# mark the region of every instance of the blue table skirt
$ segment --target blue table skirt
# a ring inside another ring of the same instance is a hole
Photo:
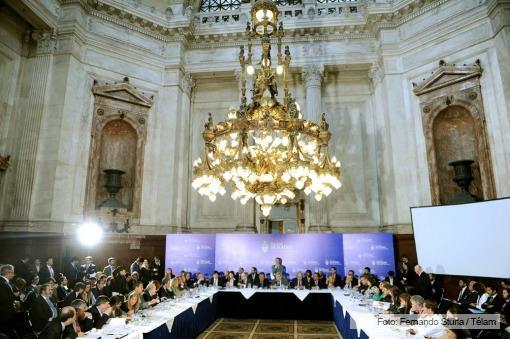
[[[169,338],[182,339],[191,339],[195,338],[211,325],[217,319],[218,311],[218,299],[215,294],[212,304],[209,299],[204,300],[198,304],[195,313],[190,308],[177,316],[174,320],[171,332],[169,332],[166,323],[148,333],[144,334],[144,339],[165,339]],[[342,305],[331,296],[333,305],[333,319],[339,331],[344,339],[367,339],[369,338],[363,330],[360,331],[360,336],[358,336],[354,319],[351,324],[351,317],[347,311],[344,318]]]
[[[171,338],[180,339],[194,339],[212,324],[217,319],[217,299],[214,295],[212,304],[208,298],[198,304],[194,314],[191,308],[190,308],[178,315],[174,320],[171,332],[169,332],[166,323],[148,333],[144,334],[144,339],[167,339]]]

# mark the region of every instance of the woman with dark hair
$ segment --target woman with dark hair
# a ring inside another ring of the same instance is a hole
[[[399,314],[410,314],[411,306],[411,295],[410,295],[406,293],[402,293],[399,297],[399,305],[398,309],[396,313]]]
[[[152,279],[152,273],[150,269],[149,261],[146,259],[145,258],[141,266],[140,267],[139,276],[139,280],[143,282],[144,286],[147,286],[148,284]]]
[[[93,294],[92,291],[92,286],[90,281],[85,281],[84,283],[85,287],[83,293],[82,291],[81,297],[80,299],[84,300],[88,307],[89,307],[95,304],[96,303],[96,299]]]
[[[235,275],[233,271],[229,271],[226,278],[226,284],[225,284],[227,288],[237,287],[237,282],[235,278]]]
[[[364,293],[365,297],[370,298],[372,298],[378,291],[378,287],[376,286],[376,282],[375,278],[371,275],[366,275],[365,279],[367,287]]]
[[[477,293],[478,297],[476,303],[471,303],[470,306],[476,308],[483,311],[482,306],[485,302],[486,302],[489,297],[489,296],[486,292],[485,286],[481,283],[476,282],[473,286],[473,290]]]
[[[392,286],[392,287],[388,289],[388,294],[390,298],[390,305],[386,313],[397,314],[399,313],[400,303],[400,296],[402,292],[398,287],[394,286]]]
[[[327,287],[330,289],[335,289],[339,287],[340,285],[340,281],[337,281],[336,276],[337,278],[337,275],[333,273],[334,274],[329,274],[327,278]]]
[[[173,269],[169,267],[168,269],[167,267],[164,278],[168,278],[171,279],[175,278],[175,275],[173,273]]]
[[[186,272],[185,275],[185,283],[187,288],[190,289],[194,287],[194,280],[190,272]]]
[[[310,270],[306,270],[305,273],[304,281],[304,285],[306,289],[311,289],[311,287],[313,283],[312,271]]]
[[[117,317],[123,317],[127,314],[122,310],[122,305],[124,301],[124,296],[120,295],[115,295],[110,298],[110,300],[111,312],[110,317],[114,318]]]

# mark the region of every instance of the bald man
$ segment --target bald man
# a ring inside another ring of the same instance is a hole
[[[67,306],[62,309],[58,317],[46,325],[38,337],[38,338],[43,339],[61,339],[65,327],[70,325],[74,322],[76,315],[75,311],[73,307]]]
[[[426,299],[430,298],[432,290],[431,283],[428,275],[419,264],[414,267],[415,274],[416,272],[417,277],[415,280],[415,288],[414,293],[419,295]]]

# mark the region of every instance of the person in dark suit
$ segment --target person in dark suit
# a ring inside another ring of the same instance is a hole
[[[31,264],[30,270],[33,275],[35,275],[39,276],[40,270],[42,266],[41,264],[41,260],[39,258],[35,258],[32,265]]]
[[[79,299],[80,299],[85,287],[84,283],[79,282],[74,285],[73,290],[72,292],[71,292],[65,297],[63,305],[66,306],[70,306],[74,300]]]
[[[271,288],[274,289],[284,289],[288,288],[288,284],[287,280],[280,272],[276,272],[275,277],[275,278],[271,283]]]
[[[42,330],[47,324],[58,316],[58,312],[57,309],[51,300],[52,292],[52,288],[50,284],[43,284],[40,289],[40,293],[34,301],[31,308],[29,313],[32,324],[34,331],[38,332]]]
[[[140,267],[144,261],[145,259],[143,257],[139,257],[131,264],[130,269],[130,273],[133,274],[133,272],[138,272],[140,271]]]
[[[397,284],[396,278],[395,277],[395,273],[392,271],[388,271],[387,275],[384,280],[384,281],[388,283],[392,286],[396,286]]]
[[[420,265],[416,265],[414,269],[416,274],[415,287],[415,294],[417,294],[421,296],[425,299],[426,299],[430,298],[432,289],[430,281],[428,274],[424,271]]]
[[[164,298],[168,299],[172,299],[174,298],[174,294],[172,290],[171,289],[170,282],[171,278],[167,277],[163,279],[160,287],[158,291],[158,296],[160,299]]]
[[[431,288],[431,298],[437,302],[439,303],[441,301],[442,295],[441,285],[439,281],[437,279],[436,275],[432,273],[428,273],[429,276]]]
[[[59,301],[63,301],[71,291],[69,287],[68,286],[68,282],[67,277],[61,274],[59,275],[58,282],[59,284],[57,288],[57,300]]]
[[[17,260],[14,266],[14,267],[16,273],[16,277],[20,277],[26,280],[27,281],[31,281],[29,280],[31,276],[29,265],[29,257],[26,256],[22,258]]]
[[[78,265],[79,263],[79,258],[75,256],[71,258],[70,262],[66,264],[66,266],[64,270],[64,272],[68,280],[68,284],[70,288],[73,288],[75,283],[79,281],[80,273],[80,269]]]
[[[342,287],[343,286],[342,282],[343,282],[341,277],[338,273],[336,267],[331,267],[330,270],[328,277],[326,277],[326,280],[328,280],[328,278],[330,275],[334,275],[335,277],[335,281],[337,282],[338,286]]]
[[[113,275],[113,271],[115,270],[116,266],[116,259],[113,257],[109,257],[107,263],[108,261],[108,265],[103,268],[103,272],[106,277]]]
[[[346,288],[351,289],[357,286],[358,285],[358,281],[355,276],[355,272],[353,270],[349,270],[343,281],[343,287]]]
[[[315,272],[313,275],[313,279],[310,285],[310,289],[312,289],[317,290],[326,288],[323,281],[320,278],[320,276],[318,272]]]
[[[466,297],[469,292],[469,290],[465,280],[461,279],[458,282],[459,287],[460,289],[457,297],[456,300],[453,301],[453,303],[458,304],[460,304],[462,299],[463,300]]]
[[[64,331],[67,326],[71,325],[75,321],[76,315],[74,308],[68,306],[63,308],[62,309],[60,315],[55,319],[47,324],[40,333],[38,337],[40,339],[61,339]]]
[[[156,280],[161,281],[164,276],[164,269],[160,259],[158,256],[155,256],[152,261],[150,267],[152,274],[152,280]]]
[[[298,272],[296,275],[296,277],[291,280],[290,284],[290,288],[297,289],[305,289],[305,283],[304,278],[302,272]]]
[[[53,259],[52,257],[48,257],[45,264],[41,266],[39,271],[40,283],[45,284],[49,282],[50,278],[56,281],[56,277],[57,277],[56,273],[53,267]]]
[[[476,304],[478,299],[478,293],[475,289],[475,284],[476,286],[477,282],[473,280],[469,282],[468,286],[468,290],[464,295],[464,297],[460,300],[459,304],[465,308],[465,309],[469,307],[470,307],[471,304]]]
[[[250,272],[248,276],[248,284],[252,286],[253,286],[254,281],[256,280],[258,275],[256,267],[251,267]]]
[[[3,265],[0,269],[0,309],[2,313],[2,316],[0,316],[0,332],[7,334],[11,334],[12,328],[12,324],[14,316],[16,311],[15,302],[15,296],[12,288],[10,284],[10,280],[14,277],[14,273],[15,271],[13,265]]]
[[[504,301],[503,301],[502,297],[499,296],[497,292],[497,287],[493,285],[487,285],[486,288],[486,292],[489,296],[486,302],[482,304],[482,309],[484,309],[487,313],[491,313],[500,312],[502,306]]]
[[[115,292],[123,295],[127,295],[129,292],[128,283],[126,279],[126,269],[122,266],[118,266],[113,272],[113,277],[114,279],[112,283],[111,290],[113,292]]]
[[[96,273],[96,266],[93,262],[93,258],[91,256],[87,256],[83,259],[85,259],[85,263],[81,265],[81,272],[84,277],[88,279],[90,279],[91,276],[94,277]]]
[[[397,266],[397,276],[399,283],[400,286],[404,291],[406,286],[410,284],[411,280],[411,265],[407,256],[408,255],[402,255],[400,260]]]
[[[275,263],[276,264],[272,265],[271,272],[272,277],[275,277],[277,272],[281,273],[283,278],[284,277],[286,276],[286,268],[283,264],[282,266],[282,259],[278,257],[276,258],[275,259]]]
[[[268,280],[267,280],[264,272],[260,272],[258,275],[258,276],[253,283],[253,287],[262,289],[269,288],[269,284]]]
[[[224,282],[222,278],[219,275],[218,271],[214,271],[214,272],[211,279],[210,278],[209,286],[220,288],[218,287],[224,287]]]
[[[106,324],[110,317],[109,315],[111,311],[110,302],[109,298],[105,296],[100,296],[97,300],[95,305],[90,308],[89,311],[92,315],[94,326],[95,329],[100,329]]]
[[[96,283],[96,285],[91,289],[92,293],[96,299],[100,296],[103,295],[107,295],[108,291],[105,290],[106,282],[106,276],[101,276],[101,277]]]
[[[71,307],[75,308],[76,314],[76,319],[73,325],[74,332],[78,334],[87,332],[92,329],[94,325],[91,313],[87,312],[87,306],[84,301],[80,299],[76,299],[71,303]]]

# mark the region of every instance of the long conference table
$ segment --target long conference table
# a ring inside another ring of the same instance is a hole
[[[367,339],[406,338],[405,332],[408,328],[401,327],[379,326],[375,315],[382,311],[364,303],[350,291],[338,289],[328,290],[302,290],[218,289],[209,288],[197,292],[190,296],[176,300],[165,301],[150,309],[139,311],[132,320],[126,323],[125,319],[119,318],[114,318],[100,330],[88,332],[84,338],[92,338],[159,339],[176,338],[180,339],[195,338],[212,324],[217,318],[258,319],[292,319],[325,320],[334,321],[344,339]]]

